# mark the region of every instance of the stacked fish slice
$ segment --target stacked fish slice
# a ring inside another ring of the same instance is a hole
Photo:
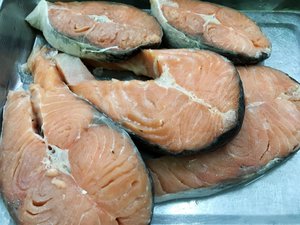
[[[235,185],[251,181],[290,156],[300,148],[300,85],[284,73],[272,68],[251,64],[258,63],[271,55],[271,44],[256,24],[240,12],[219,5],[193,0],[151,0],[151,15],[129,5],[105,2],[94,2],[50,3],[42,0],[26,19],[33,27],[41,30],[49,45],[37,40],[27,64],[28,70],[34,78],[29,90],[10,91],[4,111],[0,158],[0,185],[11,212],[20,224],[139,224],[150,224],[154,200],[160,202],[178,199],[208,196]],[[107,77],[95,77],[88,69],[98,67],[114,71],[114,79]],[[121,81],[122,71],[131,71],[136,76]],[[17,143],[12,142],[11,135],[18,133]],[[131,138],[135,140],[138,150]]]

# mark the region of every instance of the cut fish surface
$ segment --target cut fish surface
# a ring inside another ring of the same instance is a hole
[[[101,2],[94,1],[84,2],[71,2],[65,3],[61,2],[51,3],[44,0],[41,0],[32,13],[27,16],[26,20],[34,27],[42,31],[45,37],[50,44],[60,50],[69,54],[81,57],[107,61],[114,60],[119,60],[127,57],[132,54],[141,47],[154,47],[160,44],[162,37],[162,31],[160,26],[154,17],[143,11],[132,6],[118,3],[101,1]]]
[[[249,181],[257,177],[280,162],[300,148],[300,129],[299,84],[280,71],[268,67],[258,66],[242,67],[238,68],[243,84],[245,92],[246,108],[245,117],[241,130],[235,138],[229,143],[213,152],[190,157],[177,158],[173,157],[163,157],[155,159],[149,159],[146,163],[150,169],[154,181],[156,201],[165,201],[180,198],[206,196],[210,195],[240,183]]]
[[[0,183],[4,196],[18,223],[23,224],[116,224],[138,224],[142,225],[150,223],[152,212],[152,190],[147,170],[136,148],[126,132],[120,129],[86,102],[73,94],[63,82],[52,58],[57,52],[44,46],[39,50],[35,50],[29,59],[28,66],[34,77],[34,83],[29,92],[22,91],[10,93],[5,107],[0,154]],[[40,129],[43,136],[39,134]]]
[[[167,44],[174,48],[198,48],[212,50],[224,55],[236,63],[248,64],[249,63],[255,63],[269,57],[271,52],[271,44],[267,38],[253,21],[243,14],[233,9],[211,3],[194,0],[151,0],[151,9],[152,13],[158,20],[163,28]]]
[[[20,224],[82,224],[113,224],[117,224],[107,212],[103,211],[86,195],[82,195],[79,188],[71,177],[59,172],[55,178],[45,175],[47,171],[42,162],[46,155],[47,145],[43,139],[36,133],[35,126],[35,118],[31,108],[30,95],[23,91],[9,92],[7,103],[5,107],[1,147],[1,187],[6,201]]]
[[[120,63],[99,63],[103,67],[131,70],[137,74],[151,77],[156,79],[145,81],[132,80],[128,81],[111,80],[101,81],[95,80],[79,59],[63,54],[56,57],[57,64],[70,88],[75,93],[93,103],[96,107],[128,130],[148,143],[158,146],[167,153],[174,154],[191,154],[213,148],[231,139],[238,131],[242,122],[244,111],[244,103],[242,86],[237,71],[226,59],[210,51],[190,50],[144,50],[135,57],[126,62]]]

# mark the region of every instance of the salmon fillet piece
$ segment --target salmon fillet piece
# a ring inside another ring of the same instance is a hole
[[[34,83],[30,88],[30,93],[24,91],[15,93],[8,97],[8,101],[5,109],[0,156],[0,184],[9,206],[13,208],[16,219],[22,224],[129,224],[145,225],[150,223],[153,205],[151,185],[147,170],[136,148],[127,133],[116,126],[107,118],[96,110],[88,103],[74,95],[63,82],[52,58],[57,52],[47,47],[35,49],[29,59],[28,66],[34,78]],[[14,137],[19,137],[16,144]]]
[[[195,0],[151,0],[151,9],[152,13],[158,20],[163,28],[168,45],[174,48],[200,48],[215,51],[227,57],[236,63],[248,64],[249,63],[255,63],[269,57],[271,52],[271,43],[256,24],[244,14],[233,9],[212,3]]]
[[[300,145],[300,109],[299,105],[300,95],[300,85],[280,71],[268,67],[258,66],[240,67],[238,69],[245,90],[246,108],[245,116],[241,131],[238,134],[231,142],[213,152],[190,157],[177,158],[173,157],[164,157],[153,159],[149,159],[146,163],[150,170],[154,181],[155,193],[157,197],[156,201],[165,201],[173,199],[195,196],[206,196],[233,186],[239,183],[249,181],[262,174],[286,158],[299,149]]]
[[[4,113],[3,127],[0,156],[1,163],[0,168],[1,173],[0,176],[2,191],[10,209],[20,224],[118,224],[113,217],[99,207],[90,199],[88,195],[83,195],[80,188],[71,177],[53,168],[47,168],[45,162],[49,145],[36,132],[36,120],[31,107],[30,95],[24,91],[17,91],[9,93]]]
[[[93,108],[71,93],[69,89],[62,80],[56,66],[55,62],[52,58],[51,54],[58,54],[54,50],[46,47],[45,47],[32,53],[28,60],[28,67],[33,77],[33,83],[30,87],[31,97],[33,103],[33,107],[38,116],[39,123],[42,125],[42,131],[48,142],[62,149],[68,149],[73,142],[78,139],[83,131],[89,128],[94,116],[94,112]]]
[[[51,3],[44,0],[41,0],[32,13],[27,16],[26,20],[34,27],[42,31],[49,44],[62,51],[79,57],[90,58],[107,61],[124,59],[135,52],[140,48],[153,47],[160,45],[163,33],[160,26],[156,19],[147,13],[141,10],[129,5],[119,3],[99,1],[73,2],[61,2]]]
[[[107,115],[126,129],[148,143],[157,146],[168,154],[192,154],[213,148],[227,141],[237,133],[242,122],[244,111],[243,92],[239,76],[235,68],[224,58],[214,53],[206,51],[188,50],[144,50],[134,58],[126,62],[117,64],[116,63],[100,64],[105,67],[130,70],[138,74],[154,78],[154,80],[143,81],[135,80],[128,81],[112,80],[95,80],[79,59],[63,54],[56,57],[57,64],[70,88],[73,92],[86,99]]]

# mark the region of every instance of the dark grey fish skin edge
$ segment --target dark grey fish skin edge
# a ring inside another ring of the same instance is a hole
[[[167,48],[175,48],[177,49],[184,48],[199,49],[211,51],[219,54],[225,57],[231,61],[235,66],[250,65],[259,63],[270,57],[271,54],[268,54],[264,52],[261,52],[257,58],[255,57],[249,57],[251,56],[245,54],[227,51],[226,50],[211,46],[205,45],[202,42],[202,47],[196,48],[183,45],[177,45],[177,46],[170,44],[172,43],[168,40],[167,35],[163,35],[163,38],[162,45]],[[187,38],[190,38],[194,40],[197,39],[198,38],[194,38],[189,35],[185,33],[184,33]],[[164,33],[169,31],[164,31]],[[169,24],[168,22],[169,26],[172,26]]]
[[[266,165],[259,170],[255,172],[248,174],[245,176],[229,180],[223,183],[219,183],[214,186],[204,188],[194,189],[189,190],[176,193],[172,193],[156,197],[160,200],[154,202],[156,203],[167,203],[179,200],[189,200],[195,198],[201,199],[205,199],[232,191],[237,190],[243,187],[247,186],[260,179],[268,173],[270,173],[283,163],[285,163],[297,153],[300,149],[300,148],[295,148],[290,154],[282,158],[275,158],[272,162],[271,160],[271,165]],[[186,194],[191,191],[204,190],[210,190],[210,193],[206,194],[198,194],[190,195]],[[177,196],[177,194],[181,194],[181,196]]]
[[[261,62],[270,57],[270,54],[269,54],[262,52],[261,53],[258,58],[247,56],[249,55],[243,54],[233,54],[226,52],[216,52],[224,56],[234,63],[237,66],[256,64]]]

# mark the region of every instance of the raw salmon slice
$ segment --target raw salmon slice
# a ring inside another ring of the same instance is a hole
[[[91,105],[74,95],[63,82],[57,69],[53,58],[57,52],[46,47],[34,51],[29,60],[28,66],[34,77],[34,83],[29,90],[31,94],[24,92],[10,96],[5,109],[0,156],[1,162],[0,166],[1,172],[0,179],[3,192],[8,204],[12,207],[16,217],[20,224],[130,224],[146,225],[150,223],[152,212],[152,190],[147,170],[136,148],[127,133],[116,126],[107,118],[94,109]],[[36,133],[41,130],[42,136]],[[14,137],[18,137],[16,143]]]
[[[213,152],[190,157],[177,158],[173,157],[164,157],[148,160],[147,164],[150,169],[154,182],[157,201],[165,201],[180,198],[207,196],[243,182],[247,182],[257,177],[273,167],[299,149],[300,145],[300,87],[298,83],[281,72],[271,68],[260,66],[254,66],[250,67],[242,67],[238,68],[243,84],[245,90],[246,106],[245,118],[241,130],[234,140],[223,147]]]
[[[154,17],[143,11],[132,6],[111,2],[98,2],[94,1],[84,2],[71,2],[65,3],[61,2],[51,3],[44,0],[41,0],[34,10],[26,19],[32,26],[42,31],[45,37],[50,44],[61,51],[80,57],[108,61],[124,59],[135,52],[140,48],[150,47],[154,47],[160,44],[162,36],[162,31],[160,26]]]
[[[165,37],[169,46],[176,48],[196,48],[212,50],[217,52],[227,57],[236,63],[240,63],[244,64],[253,63],[263,60],[269,57],[271,52],[271,44],[267,38],[253,21],[243,14],[230,8],[211,3],[194,0],[151,0],[151,9],[152,13],[158,20],[163,28]]]
[[[106,64],[105,66],[130,70],[136,73],[154,78],[154,80],[142,81],[137,80],[125,81],[114,80],[102,81],[95,80],[79,59],[63,54],[56,57],[56,61],[66,81],[73,92],[93,103],[96,107],[132,133],[149,143],[160,147],[160,149],[170,154],[191,154],[210,149],[226,142],[238,132],[242,122],[244,111],[244,105],[243,92],[239,76],[235,68],[224,58],[212,52],[195,50],[144,50],[138,56],[126,62],[118,64]]]
[[[29,92],[17,91],[8,93],[8,99],[4,111],[3,125],[0,156],[0,180],[2,192],[13,215],[19,224],[114,224],[118,224],[111,215],[98,206],[87,194],[83,194],[82,191],[73,178],[59,170],[52,164],[47,164],[49,157],[53,156],[48,150],[50,147],[43,138],[36,133],[36,118],[32,110]]]
[[[30,87],[31,97],[33,103],[33,107],[38,117],[38,121],[41,126],[43,134],[47,139],[48,142],[62,149],[68,149],[76,140],[80,138],[81,134],[84,130],[88,129],[95,115],[93,108],[71,93],[68,87],[61,79],[55,63],[52,58],[57,52],[49,48],[45,47],[41,49],[37,48],[31,55],[28,60],[28,68],[33,77],[33,83]]]

